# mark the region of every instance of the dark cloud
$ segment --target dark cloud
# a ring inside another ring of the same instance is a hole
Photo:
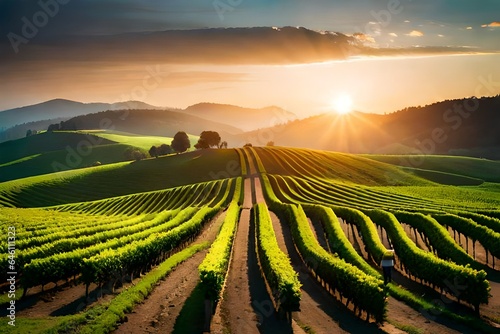
[[[348,35],[332,32],[319,32],[303,28],[287,27],[278,29],[263,27],[255,28],[204,29],[192,30],[174,30],[146,33],[133,33],[99,36],[63,36],[41,43],[34,41],[17,44],[19,51],[17,54],[7,43],[3,44],[4,50],[9,50],[1,54],[1,59],[4,63],[28,65],[68,64],[103,63],[127,64],[142,63],[205,64],[229,65],[234,64],[295,64],[347,59],[351,57],[360,56],[424,54],[453,53],[474,53],[482,50],[456,47],[434,47],[382,49],[368,46],[366,36],[362,34]]]

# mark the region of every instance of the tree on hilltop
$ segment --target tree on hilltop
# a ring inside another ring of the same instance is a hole
[[[151,157],[159,158],[158,157],[158,151],[156,146],[152,146],[149,151],[150,152],[148,152]]]
[[[152,157],[156,157],[171,154],[173,151],[171,146],[166,144],[163,144],[159,146],[152,146],[149,151],[149,155]]]
[[[130,147],[125,150],[124,155],[125,159],[130,161],[131,160],[139,161],[146,158],[146,153],[142,151],[142,150],[136,147]]]
[[[195,144],[195,148],[200,149],[207,149],[211,147],[219,147],[220,141],[221,143],[221,138],[218,132],[212,131],[203,131],[201,134],[197,144]]]
[[[171,143],[171,147],[175,152],[180,153],[184,152],[191,147],[191,146],[188,135],[184,131],[180,131],[175,134],[175,135]]]
[[[158,155],[167,155],[173,153],[173,150],[171,146],[166,144],[163,144],[158,147],[157,146]]]

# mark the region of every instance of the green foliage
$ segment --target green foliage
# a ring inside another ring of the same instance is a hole
[[[203,131],[200,136],[198,142],[193,146],[197,149],[207,149],[211,147],[215,147],[218,148],[220,144],[221,140],[221,138],[218,132],[212,131]]]
[[[341,258],[364,271],[365,273],[380,279],[381,275],[362,258],[354,248],[343,231],[337,217],[332,209],[318,205],[307,205],[303,207],[310,218],[311,217],[320,220],[327,235],[329,243],[332,253],[337,253]]]
[[[188,136],[185,132],[181,131],[175,134],[171,143],[171,146],[174,151],[179,153],[183,153],[184,152],[191,147],[191,144]]]
[[[267,283],[272,291],[272,298],[277,309],[283,309],[284,311],[291,312],[300,310],[301,290],[300,292],[301,283],[299,282],[298,275],[291,266],[290,260],[286,254],[281,251],[278,245],[269,213],[267,207],[263,202],[255,205],[253,209],[256,229],[256,242],[259,261]]]
[[[406,233],[393,214],[380,210],[371,210],[364,212],[377,224],[381,225],[386,231],[393,244],[396,253],[402,262],[406,271],[412,275],[416,276],[438,287],[448,290],[450,284],[455,287],[451,292],[459,299],[467,301],[478,310],[479,304],[488,302],[490,288],[489,283],[486,279],[486,272],[482,270],[478,271],[473,269],[468,266],[462,266],[442,260],[430,253],[424,251],[417,247],[406,234]]]
[[[380,239],[375,225],[369,217],[359,210],[351,208],[343,207],[333,207],[334,212],[349,223],[356,225],[358,229],[363,237],[363,241],[369,253],[372,257],[375,263],[379,264],[383,257],[388,251],[382,243]]]
[[[484,214],[480,214],[471,212],[460,212],[460,211],[456,213],[456,214],[465,218],[469,218],[473,220],[476,224],[482,225],[492,230],[497,233],[500,233],[500,218],[490,217]]]
[[[494,231],[485,226],[480,225],[469,218],[465,218],[452,214],[444,214],[433,214],[433,217],[441,224],[448,226],[457,231],[465,235],[475,241],[479,241],[483,247],[496,257],[500,257],[500,233]]]
[[[234,149],[226,150],[207,150],[187,153],[180,155],[173,155],[156,159],[149,159],[133,163],[122,163],[49,174],[0,183],[0,206],[31,207],[40,207],[95,200],[144,192],[167,189],[180,186],[240,176],[240,169],[237,163],[227,165],[232,161],[239,162],[239,157]]]
[[[238,181],[239,188],[235,193],[234,198],[227,211],[225,219],[221,229],[216,239],[211,246],[208,254],[198,268],[201,282],[205,291],[206,296],[212,300],[216,301],[220,298],[228,268],[232,247],[234,237],[239,219],[241,208],[238,202],[240,197],[241,189],[243,180],[240,178]]]
[[[179,246],[200,232],[205,222],[212,218],[219,210],[218,208],[203,207],[190,219],[182,224],[166,232],[153,234],[143,240],[136,241],[119,248],[102,251],[98,254],[83,260],[82,273],[82,279],[86,284],[95,283],[103,283],[115,277],[120,277],[126,274],[138,271],[138,269],[148,267],[155,263],[157,258],[161,255]]]
[[[378,185],[431,185],[432,183],[403,171],[400,168],[382,163],[357,155],[323,151],[306,149],[279,147],[267,147],[251,148],[259,157],[265,170],[270,174],[277,174],[283,176],[292,176],[307,179],[324,180],[326,179],[373,186]]]
[[[24,264],[19,270],[22,272],[21,281],[24,288],[30,287],[66,279],[82,273],[84,260],[93,256],[107,249],[121,249],[142,240],[151,240],[151,234],[164,233],[163,231],[169,231],[180,225],[195,214],[198,210],[194,208],[187,208],[165,224],[161,224],[153,228],[136,233],[127,234],[119,238],[111,239],[106,242],[99,243],[83,248],[74,248],[70,251],[61,253],[57,253],[43,257],[34,259],[28,263]],[[2,262],[7,261],[2,258]],[[159,219],[164,218],[160,215]]]
[[[438,171],[407,167],[403,167],[402,166],[403,170],[430,181],[445,185],[466,186],[477,186],[483,184],[484,180],[467,176],[449,173],[442,172]]]
[[[430,155],[413,155],[409,156],[401,155],[363,155],[368,158],[395,165],[417,167],[421,169],[436,171],[458,175],[461,175],[484,180],[488,182],[500,182],[500,177],[498,171],[500,168],[500,162],[491,160],[468,157],[454,156]]]
[[[202,244],[195,244],[171,256],[157,267],[153,269],[141,279],[141,281],[122,292],[109,303],[105,311],[100,314],[78,329],[78,333],[108,333],[116,329],[118,322],[124,319],[126,313],[130,312],[134,306],[143,301],[155,287],[157,283],[176,267],[177,265],[186,260],[198,252],[208,247],[208,243]]]
[[[385,318],[386,310],[386,304],[384,288],[381,280],[370,275],[365,274],[362,270],[352,265],[337,257],[333,256],[321,247],[311,231],[305,214],[301,206],[287,205],[277,205],[274,202],[273,206],[281,208],[288,217],[288,222],[291,226],[294,242],[302,257],[307,265],[318,277],[327,282],[331,289],[336,290],[349,301],[353,302],[355,306],[373,316],[378,322],[382,322]]]
[[[422,233],[429,241],[430,245],[438,257],[442,259],[452,261],[461,265],[468,265],[479,270],[481,266],[460,247],[453,239],[445,228],[438,223],[435,219],[428,215],[424,215],[420,213],[413,213],[397,211],[393,213],[399,222],[408,224]]]

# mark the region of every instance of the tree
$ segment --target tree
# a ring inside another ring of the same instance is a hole
[[[143,152],[139,150],[136,150],[132,152],[132,156],[133,160],[138,161],[139,161],[146,158],[146,154]]]
[[[58,123],[54,124],[50,124],[47,131],[50,132],[55,131],[59,131],[60,129],[60,124]]]
[[[270,141],[265,145],[268,146],[275,146],[275,145],[274,141]]]
[[[148,152],[151,157],[155,157],[157,158],[159,154],[158,155],[158,150],[156,146],[152,146],[149,151],[150,152]]]
[[[184,132],[180,131],[175,134],[175,135],[171,143],[171,147],[175,152],[180,153],[185,152],[188,148],[192,147],[191,146],[188,135]]]
[[[158,155],[167,155],[173,153],[172,147],[171,146],[166,144],[162,144],[161,146],[157,147]]]
[[[205,141],[207,140],[205,140],[200,137],[198,141],[194,146],[196,149],[208,149],[209,147],[208,143]]]
[[[218,132],[212,131],[203,131],[201,134],[197,144],[195,144],[195,148],[200,149],[206,149],[212,147],[219,147],[220,141],[221,143],[221,138]]]
[[[126,160],[133,160],[138,161],[143,159],[146,158],[146,153],[141,150],[135,147],[130,147],[126,149],[124,153],[124,156]]]
[[[247,143],[242,147],[252,147],[253,145],[251,143]]]
[[[227,149],[227,145],[228,145],[226,141],[224,141],[220,143],[219,148],[223,149],[221,148]]]
[[[30,129],[28,129],[26,133],[26,137],[28,137],[32,135],[33,135],[33,131]]]
[[[164,144],[160,145],[162,146],[152,146],[149,151],[149,155],[152,157],[156,157],[157,158],[159,156],[171,154],[173,151],[170,145]]]

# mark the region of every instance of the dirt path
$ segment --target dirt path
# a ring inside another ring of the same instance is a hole
[[[184,262],[180,264],[163,280],[159,284],[144,302],[136,307],[133,312],[127,316],[128,321],[120,325],[115,333],[172,333],[181,313],[185,307],[187,301],[192,295],[199,281],[198,267],[205,257],[207,250],[196,254]],[[214,241],[225,217],[225,211],[213,221],[195,241],[195,243],[207,241],[212,242]],[[201,333],[203,330],[203,324],[201,320],[197,322],[192,322],[192,333]],[[204,308],[204,304],[192,306],[199,310]]]
[[[245,181],[245,188],[243,210],[241,214],[237,232],[233,246],[233,255],[223,296],[220,307],[220,316],[224,326],[212,325],[212,333],[221,333],[224,327],[229,329],[230,333],[273,333],[304,333],[296,324],[288,325],[285,320],[281,320],[276,317],[271,301],[266,289],[265,282],[261,275],[255,249],[255,227],[252,220],[251,211],[253,204],[264,201],[262,191],[255,191],[260,188],[260,181],[256,176],[256,170],[252,160],[247,156],[247,168],[250,172],[250,176]],[[217,313],[213,320],[217,321]]]
[[[244,208],[241,214],[238,228],[233,246],[233,258],[230,266],[222,302],[221,303],[221,313],[226,325],[231,329],[231,333],[259,333],[257,316],[253,310],[250,294],[249,269],[248,264],[249,260],[247,251],[249,240],[250,209]],[[248,198],[247,191],[250,179],[245,180],[245,199]]]

